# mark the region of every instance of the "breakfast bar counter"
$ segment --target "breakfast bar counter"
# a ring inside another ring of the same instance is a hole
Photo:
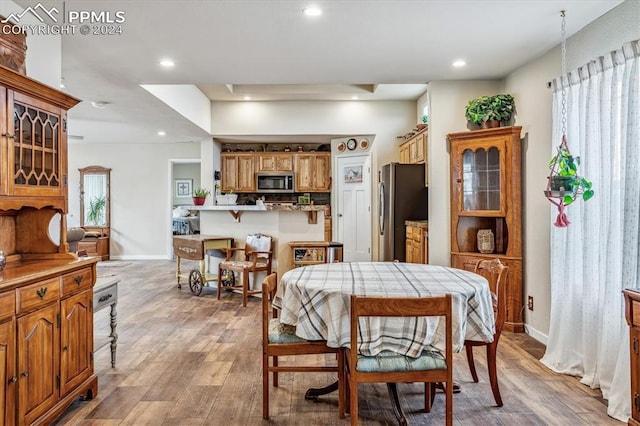
[[[288,242],[295,241],[324,241],[325,234],[324,223],[325,205],[266,204],[264,205],[231,205],[199,206],[193,208],[199,210],[201,234],[224,235],[234,238],[236,242],[244,242],[249,234],[261,233],[270,236],[274,239],[274,249],[273,270],[281,274],[293,268],[291,249]]]

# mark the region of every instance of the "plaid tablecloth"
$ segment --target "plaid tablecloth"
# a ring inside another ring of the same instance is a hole
[[[424,297],[451,294],[453,307],[453,340],[454,352],[462,351],[465,339],[492,342],[495,326],[491,295],[487,280],[479,275],[458,269],[432,265],[386,262],[353,262],[312,265],[287,271],[281,278],[273,305],[281,311],[280,318],[281,323],[294,325],[298,336],[311,340],[326,340],[329,347],[348,347],[350,342],[350,294],[373,297]],[[416,357],[428,346],[443,350],[445,318],[420,319],[416,322],[413,318],[370,318],[366,320],[362,319],[359,339],[359,351],[366,355],[374,355],[384,350],[390,350],[401,354]]]

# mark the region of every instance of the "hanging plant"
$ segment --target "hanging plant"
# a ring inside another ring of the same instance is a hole
[[[558,227],[566,227],[570,224],[563,209],[574,202],[580,197],[586,202],[594,196],[594,191],[592,188],[592,183],[585,178],[578,175],[578,167],[580,163],[580,157],[571,155],[566,143],[566,136],[563,136],[562,143],[558,148],[556,155],[549,161],[550,174],[548,178],[548,184],[545,194],[550,201],[558,207],[558,216],[554,225]]]
[[[558,207],[558,215],[554,225],[558,227],[567,227],[570,223],[564,211],[565,207],[571,204],[581,196],[584,201],[591,199],[594,195],[591,182],[578,174],[578,167],[580,163],[580,157],[572,156],[568,148],[566,134],[566,92],[563,84],[562,89],[562,106],[561,110],[562,116],[562,140],[555,155],[549,163],[550,172],[545,195],[550,202]],[[561,28],[562,40],[561,45],[562,67],[562,76],[566,75],[566,44],[565,11],[561,10]]]

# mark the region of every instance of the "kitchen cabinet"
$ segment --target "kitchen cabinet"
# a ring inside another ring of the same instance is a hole
[[[414,135],[401,144],[400,149],[400,163],[405,164],[417,164],[426,163],[427,157],[426,158],[427,136],[427,129],[423,129],[423,130]]]
[[[406,242],[405,246],[406,254],[406,262],[413,263],[428,264],[428,221],[405,221],[406,231]]]
[[[507,307],[505,329],[514,332],[524,332],[522,317],[523,301],[522,278],[523,274],[522,201],[522,178],[521,127],[502,127],[491,129],[487,129],[448,134],[451,145],[450,153],[451,187],[451,265],[457,268],[472,270],[477,260],[498,258],[510,268],[507,283]],[[492,253],[481,253],[478,247],[477,236],[479,229],[490,229],[494,236],[494,249]]]
[[[627,289],[623,291],[625,302],[625,316],[629,326],[630,338],[630,360],[631,386],[630,390],[631,406],[631,416],[628,421],[628,425],[633,426],[640,426],[640,289]]]
[[[258,172],[283,171],[293,171],[293,154],[289,153],[256,153],[257,169]]]
[[[296,182],[295,187],[296,192],[331,192],[331,153],[322,153],[311,153],[297,154],[295,157],[295,178]]]
[[[223,192],[233,191],[238,192],[255,192],[256,188],[255,173],[255,157],[254,153],[222,153],[221,158],[221,167],[222,171],[221,188]]]

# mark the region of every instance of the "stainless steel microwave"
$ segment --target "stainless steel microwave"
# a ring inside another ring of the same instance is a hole
[[[257,192],[266,193],[294,193],[294,174],[285,172],[260,172],[256,174],[256,186]]]

